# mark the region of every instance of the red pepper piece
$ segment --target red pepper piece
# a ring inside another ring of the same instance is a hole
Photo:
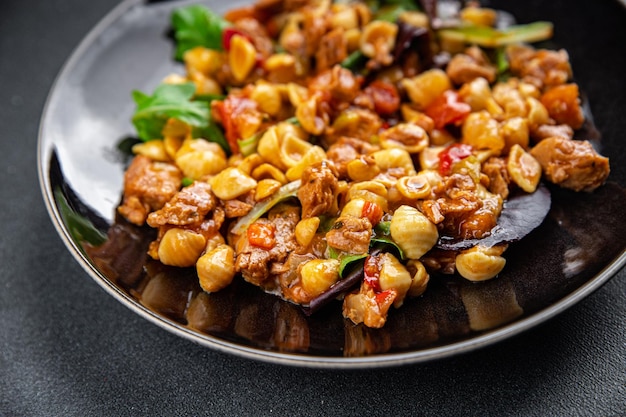
[[[379,281],[380,275],[380,258],[377,256],[373,256],[369,255],[366,259],[364,263],[364,282],[372,288],[376,292],[380,292],[380,285]]]
[[[472,146],[466,144],[457,143],[450,145],[438,154],[439,160],[439,173],[442,175],[448,175],[451,173],[452,167],[455,163],[472,155],[473,150]]]
[[[367,217],[370,223],[374,226],[379,223],[383,215],[383,211],[381,207],[377,204],[366,200],[362,209],[361,217]]]
[[[275,229],[272,223],[253,223],[248,227],[247,232],[247,237],[250,244],[254,246],[269,250],[275,246]]]
[[[246,109],[256,107],[257,104],[252,100],[244,97],[240,97],[229,95],[226,99],[221,102],[213,102],[219,112],[221,121],[224,128],[225,136],[233,155],[239,152],[239,148],[237,140],[241,139],[239,129],[237,124],[237,120]]]
[[[376,294],[375,299],[378,305],[387,307],[392,304],[395,299],[397,295],[396,291],[392,289],[390,289]]]
[[[458,93],[452,90],[446,90],[443,94],[436,99],[426,108],[424,113],[434,121],[435,128],[440,129],[444,128],[447,124],[460,124],[471,111],[471,107],[460,99]]]

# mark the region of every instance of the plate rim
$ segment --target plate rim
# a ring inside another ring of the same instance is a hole
[[[124,0],[104,15],[100,20],[82,39],[66,60],[54,80],[47,95],[39,122],[37,142],[37,167],[40,190],[49,216],[58,234],[71,255],[97,284],[120,303],[144,319],[171,333],[200,345],[220,352],[263,362],[291,366],[334,369],[359,369],[389,367],[427,362],[451,357],[492,345],[531,329],[565,311],[600,288],[621,270],[626,263],[626,249],[601,270],[575,290],[548,306],[518,320],[467,339],[433,347],[404,352],[376,354],[367,356],[353,357],[325,356],[271,351],[230,342],[208,334],[202,334],[155,312],[144,306],[108,279],[99,271],[90,262],[71,236],[58,209],[49,177],[50,159],[54,150],[52,144],[45,137],[45,129],[59,85],[77,64],[89,48],[109,27],[113,23],[134,7],[151,7],[141,0]],[[188,4],[199,2],[190,0],[168,2],[168,6]]]

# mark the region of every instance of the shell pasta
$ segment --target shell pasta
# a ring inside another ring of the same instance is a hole
[[[202,290],[213,294],[238,278],[305,308],[320,297],[341,300],[345,319],[370,327],[383,327],[391,311],[428,290],[428,283],[442,274],[454,274],[471,281],[488,281],[506,269],[507,239],[487,244],[483,241],[497,227],[510,197],[536,193],[542,181],[577,191],[591,192],[603,184],[609,173],[608,159],[598,154],[588,142],[573,138],[585,118],[566,52],[535,48],[531,43],[551,37],[552,25],[546,22],[499,28],[496,11],[471,4],[445,22],[413,3],[312,0],[284,1],[264,1],[219,15],[196,4],[174,10],[172,21],[177,60],[181,62],[181,73],[167,76],[151,95],[133,91],[137,109],[132,119],[141,142],[133,147],[133,158],[124,177],[124,194],[118,212],[130,222],[158,230],[148,255],[168,266],[195,268]],[[357,278],[350,287],[343,285],[349,276]],[[442,246],[442,242],[455,242],[455,248]]]

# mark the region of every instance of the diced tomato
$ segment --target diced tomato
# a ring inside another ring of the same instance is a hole
[[[365,88],[364,92],[371,97],[374,104],[374,110],[379,114],[383,116],[387,116],[396,112],[400,106],[400,97],[397,89],[393,84],[380,80],[375,80]]]
[[[366,217],[370,222],[373,226],[379,223],[383,215],[383,211],[381,207],[377,204],[366,200],[362,209],[361,217]]]
[[[267,250],[272,249],[275,245],[275,230],[274,226],[270,223],[253,223],[248,227],[247,232],[247,237],[250,244]]]
[[[460,99],[458,93],[452,90],[446,90],[443,94],[436,99],[423,112],[433,120],[436,128],[441,129],[450,124],[460,124],[471,111],[471,107]]]
[[[375,298],[378,305],[388,307],[395,299],[397,295],[397,291],[393,290],[394,289],[390,289],[376,294]]]
[[[252,100],[244,97],[229,95],[226,99],[221,102],[213,102],[219,112],[220,118],[225,132],[225,136],[233,155],[239,152],[237,140],[241,139],[239,129],[236,122],[238,117],[247,109],[255,107],[258,105]]]
[[[364,263],[364,282],[370,286],[375,292],[380,292],[380,285],[379,281],[380,275],[380,258],[376,256],[368,256]]]
[[[457,143],[450,145],[438,154],[439,160],[439,173],[442,175],[449,175],[451,172],[453,164],[459,161],[472,155],[473,150],[472,146],[466,144]]]

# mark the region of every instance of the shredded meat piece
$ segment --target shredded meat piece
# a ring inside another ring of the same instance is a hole
[[[496,68],[490,64],[486,56],[478,47],[474,46],[469,48],[464,54],[456,54],[447,65],[446,72],[453,83],[460,85],[471,81],[480,77],[487,79],[491,83],[495,81],[497,72]]]
[[[508,172],[504,158],[494,157],[490,157],[482,166],[482,171],[489,179],[488,190],[492,193],[500,195],[505,200],[509,194],[509,185],[511,181]]]
[[[271,260],[271,256],[269,251],[247,244],[236,258],[236,269],[241,272],[244,279],[249,282],[260,287],[269,277],[269,270],[268,266]]]
[[[270,56],[273,52],[273,43],[266,30],[259,21],[253,18],[243,18],[235,21],[235,27],[236,27],[249,36],[256,50],[264,57]]]
[[[286,204],[280,204],[269,211],[267,220],[263,218],[256,221],[271,223],[274,227],[275,232],[274,236],[275,244],[270,250],[251,245],[246,236],[242,236],[237,243],[236,258],[236,270],[241,273],[246,281],[269,290],[276,288],[279,284],[270,279],[272,270],[280,270],[277,264],[282,264],[286,259],[289,253],[297,249],[297,243],[295,237],[295,227],[300,219],[300,211],[299,207]]]
[[[204,182],[196,181],[191,185],[184,188],[173,196],[171,200],[166,203],[163,208],[150,214],[147,219],[147,223],[152,227],[159,227],[167,224],[169,225],[182,226],[198,224],[202,222],[207,214],[216,207],[216,199],[212,192],[209,184]]]
[[[138,155],[132,161],[124,176],[124,189],[122,205],[118,207],[118,212],[131,223],[142,226],[151,211],[161,209],[165,204],[180,188],[183,175],[177,167],[168,163],[154,162],[146,156]]]
[[[228,218],[233,218],[245,216],[253,207],[253,204],[252,204],[237,199],[224,201],[224,205],[225,215]]]
[[[148,252],[151,257],[158,259],[158,249],[162,238],[167,231],[174,227],[181,227],[197,232],[208,238],[218,232],[225,219],[224,210],[219,204],[212,192],[209,183],[197,181],[191,185],[184,188],[173,196],[161,209],[149,214],[147,222],[151,227],[158,228],[157,240],[151,242]]]
[[[318,50],[315,55],[316,59],[316,66],[318,72],[332,67],[337,64],[341,63],[347,56],[347,42],[342,28],[336,28],[323,36]]]
[[[301,178],[301,187],[298,191],[298,197],[302,205],[302,218],[308,218],[321,215],[329,212],[335,204],[336,194],[338,187],[337,172],[333,165],[328,161],[323,161],[306,169]]]
[[[282,294],[285,298],[293,301],[297,303],[305,303],[309,302],[311,297],[304,291],[301,285],[293,285],[299,283],[298,268],[304,263],[317,258],[316,254],[308,253],[299,254],[295,252],[291,252],[280,270],[275,270]]]
[[[328,28],[328,22],[325,16],[320,16],[315,7],[305,7],[303,10],[303,24],[304,38],[306,39],[306,43],[305,47],[307,56],[314,56],[320,46],[322,39]]]
[[[533,141],[538,142],[544,139],[552,137],[561,137],[565,139],[573,139],[574,133],[572,127],[566,124],[552,125],[545,124],[539,126],[536,128],[531,130],[531,137]]]
[[[518,45],[512,45],[507,48],[506,52],[512,73],[525,81],[533,84],[540,88],[559,85],[567,82],[572,76],[572,72],[567,52],[563,49],[556,51],[542,49],[538,50],[528,46]]]
[[[391,306],[391,302],[386,302],[383,307],[376,302],[376,294],[372,289],[362,285],[362,289],[357,293],[348,294],[345,298],[342,309],[343,316],[358,324],[363,322],[367,327],[374,328],[382,328],[386,322],[388,310]]]
[[[368,253],[372,230],[372,223],[366,218],[361,218],[353,216],[340,216],[336,221],[333,228],[326,233],[326,239],[329,246],[342,251],[353,254]]]
[[[360,84],[353,73],[349,70],[336,65],[331,68],[321,72],[309,82],[309,90],[323,92],[330,95],[332,101],[331,105],[336,109],[344,108],[356,98],[359,94],[361,89]]]
[[[432,200],[423,200],[422,205],[422,211],[433,223],[438,225],[441,234],[453,237],[467,239],[486,237],[496,224],[502,208],[502,198],[495,194],[484,196],[479,191],[472,178],[468,175],[457,173],[445,178],[441,185],[437,186],[434,190],[436,199]]]
[[[549,181],[562,187],[578,191],[592,191],[604,183],[610,173],[609,162],[608,158],[598,154],[593,148],[590,142],[586,141],[571,140],[560,137],[552,137],[541,141],[530,152],[542,166],[543,173]]]
[[[382,126],[382,120],[378,114],[371,110],[354,107],[349,109],[343,114],[338,117],[332,128],[327,129],[325,140],[330,143],[334,143],[338,139],[344,136],[360,139],[366,142],[370,142],[371,138],[378,134]],[[344,116],[349,120],[339,123],[338,120]]]
[[[327,151],[327,158],[333,162],[337,170],[339,178],[348,178],[346,165],[350,162],[364,155],[368,155],[380,149],[380,147],[359,139],[348,137],[341,137],[338,141],[329,147]]]

